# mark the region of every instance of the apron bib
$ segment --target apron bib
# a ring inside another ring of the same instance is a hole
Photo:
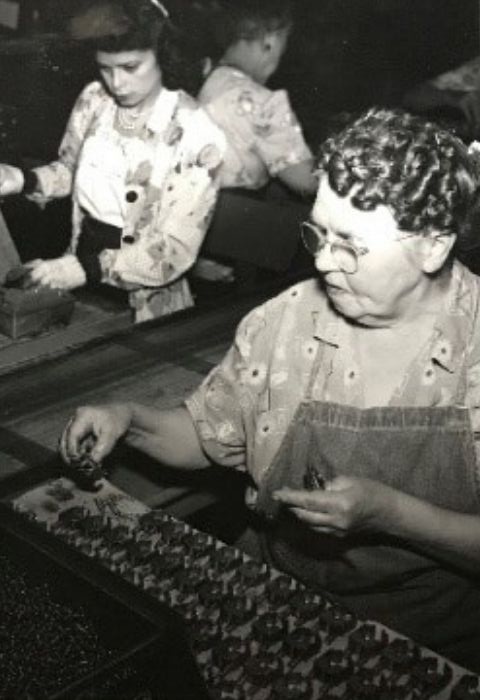
[[[318,587],[352,609],[359,617],[376,619],[473,670],[480,671],[480,583],[430,557],[401,540],[378,533],[354,533],[343,538],[315,533],[296,519],[272,499],[272,492],[283,486],[302,490],[305,472],[313,466],[327,481],[338,475],[368,477],[439,506],[463,513],[479,514],[478,473],[474,443],[468,410],[460,407],[385,407],[365,409],[311,400],[312,387],[321,358],[317,358],[304,403],[299,406],[285,437],[259,488],[257,509],[269,521],[262,536],[263,554],[270,563],[311,585]]]

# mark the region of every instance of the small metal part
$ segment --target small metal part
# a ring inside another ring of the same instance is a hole
[[[325,490],[326,481],[324,477],[316,467],[310,463],[309,463],[306,471],[303,478],[303,482],[304,488],[310,491],[317,490]]]
[[[62,482],[61,480],[57,480],[57,481],[51,484],[46,490],[46,494],[52,498],[59,503],[66,502],[73,499],[73,494],[71,488],[67,488]]]
[[[36,285],[31,278],[31,268],[22,265],[18,265],[10,270],[7,274],[3,285],[8,288],[26,289],[30,289]]]
[[[101,487],[98,482],[106,476],[101,464],[92,458],[91,454],[95,441],[94,436],[87,436],[84,440],[81,446],[82,453],[77,459],[72,459],[70,463],[71,475],[73,479],[81,489],[93,492],[98,491]]]

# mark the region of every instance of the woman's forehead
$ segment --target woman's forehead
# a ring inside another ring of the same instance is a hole
[[[152,56],[154,57],[154,52],[150,49],[138,49],[136,50],[120,51],[116,52],[98,51],[96,52],[95,57],[97,62],[100,66],[113,67],[118,67],[124,65],[128,65],[132,63],[141,62],[146,60]]]
[[[390,210],[384,205],[378,205],[373,211],[363,211],[355,207],[351,201],[353,190],[345,198],[338,195],[330,186],[326,175],[322,175],[311,215],[312,222],[332,232],[348,233],[357,237],[366,237],[382,235],[387,238],[398,235],[399,229]]]

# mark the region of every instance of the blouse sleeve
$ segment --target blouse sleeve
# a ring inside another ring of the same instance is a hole
[[[480,317],[475,322],[472,337],[472,341],[467,350],[469,359],[468,363],[466,397],[465,402],[470,414],[471,429],[474,435],[477,458],[478,463],[480,464],[480,327]]]
[[[267,354],[268,336],[265,320],[265,307],[259,307],[246,316],[238,326],[234,342],[221,363],[213,369],[200,386],[185,402],[196,427],[203,449],[214,463],[245,469],[247,457],[247,446],[248,438],[253,432],[251,427],[255,419],[255,413],[261,381],[255,382],[249,381],[253,359],[258,356],[258,352]],[[264,380],[263,373],[258,380]]]
[[[82,144],[93,117],[105,94],[99,82],[95,82],[86,86],[78,98],[73,108],[60,146],[58,159],[46,165],[34,169],[37,179],[37,185],[31,198],[43,200],[67,196],[71,193],[74,173]]]
[[[143,203],[143,213],[132,234],[133,241],[117,250],[105,250],[99,255],[103,281],[119,286],[130,287],[138,286],[157,287],[166,285],[179,278],[192,266],[195,261],[213,215],[219,187],[218,173],[225,151],[225,139],[222,132],[213,123],[202,109],[196,108],[184,119],[180,129],[182,142],[179,149],[179,154],[160,189],[153,188],[149,201]]]
[[[312,154],[305,141],[301,127],[296,116],[291,107],[287,92],[280,90],[272,93],[263,103],[260,107],[252,112],[252,126],[255,137],[255,148],[271,175],[275,176],[286,168],[312,158]]]

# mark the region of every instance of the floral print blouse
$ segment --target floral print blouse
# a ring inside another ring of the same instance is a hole
[[[138,134],[122,137],[117,128],[117,106],[99,81],[86,86],[75,104],[60,147],[58,160],[35,169],[39,183],[33,197],[40,200],[73,194],[73,230],[70,251],[75,252],[85,213],[122,228],[121,248],[103,250],[99,258],[102,274],[102,282],[129,290],[137,321],[145,320],[181,309],[193,304],[184,274],[195,261],[213,213],[218,191],[218,173],[225,148],[225,136],[195,101],[184,93],[162,89],[147,122]]]
[[[304,139],[301,127],[291,107],[287,93],[282,90],[272,91],[256,82],[240,70],[226,66],[219,66],[208,76],[197,98],[211,117],[223,130],[227,138],[227,149],[221,171],[221,187],[239,187],[251,189],[258,189],[264,186],[270,178],[289,166],[294,165],[313,157]]]
[[[299,404],[304,399],[319,347],[323,350],[322,362],[312,385],[312,399],[363,407],[363,380],[349,324],[330,307],[318,280],[312,279],[298,284],[251,312],[240,324],[233,344],[223,360],[206,378],[202,384],[185,402],[195,424],[203,447],[213,462],[242,469],[247,468],[257,485],[278,449]],[[480,279],[459,263],[454,263],[448,299],[439,313],[433,334],[426,346],[420,349],[388,405],[422,407],[455,405],[464,406],[470,410],[472,428],[475,433],[480,430]]]

